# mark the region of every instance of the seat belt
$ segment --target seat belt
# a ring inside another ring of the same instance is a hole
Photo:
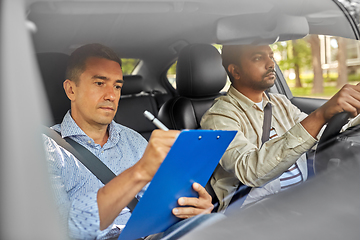
[[[272,106],[270,102],[268,102],[263,111],[264,111],[263,129],[262,138],[262,143],[261,148],[265,142],[269,140],[271,127],[272,110]],[[251,191],[252,187],[247,186],[243,184],[240,182],[238,187],[229,204],[229,205],[241,198],[245,196]],[[270,101],[270,96],[267,90],[265,93],[267,96]]]
[[[52,129],[47,127],[43,127],[43,133],[54,140],[57,144],[65,149],[71,153],[90,171],[105,185],[116,176],[104,163],[86,148],[80,144],[68,137],[63,139],[60,134],[60,133]],[[134,197],[127,207],[131,210],[129,211],[132,212],[136,206],[139,200]]]
[[[271,128],[272,109],[272,106],[270,102],[268,102],[264,109],[264,115],[263,128],[262,139],[262,143],[261,147],[265,142],[269,140]],[[270,99],[269,93],[267,91],[265,92],[268,98]]]

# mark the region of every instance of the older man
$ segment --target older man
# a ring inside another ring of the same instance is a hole
[[[64,222],[68,227],[70,237],[77,239],[105,239],[118,236],[121,230],[128,220],[131,214],[126,205],[136,196],[140,199],[145,189],[146,185],[150,182],[178,135],[179,131],[169,131],[155,130],[150,138],[149,143],[138,133],[113,121],[117,109],[123,83],[123,76],[120,59],[112,50],[99,44],[90,44],[79,48],[71,54],[63,86],[68,97],[71,101],[71,108],[65,116],[61,124],[56,125],[52,128],[60,132],[63,137],[69,137],[85,147],[107,165],[117,176],[108,183],[104,185],[71,154],[50,138],[44,136],[49,163],[52,183],[54,187],[58,206]],[[173,214],[180,218],[188,218],[203,212],[208,213],[212,210],[211,198],[203,187],[195,183],[192,188],[199,193],[199,198],[190,198],[184,197],[179,199],[180,207],[173,209]]]

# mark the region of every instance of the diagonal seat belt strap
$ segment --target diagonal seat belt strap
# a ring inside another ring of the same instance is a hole
[[[268,102],[264,109],[264,115],[263,128],[262,141],[262,145],[267,141],[269,140],[271,127],[272,108],[272,106],[270,102]]]
[[[54,140],[57,144],[65,149],[71,153],[90,171],[105,185],[110,181],[116,176],[103,162],[87,149],[83,146],[75,141],[67,137],[63,139],[58,132],[50,128],[44,127],[43,129],[43,133]],[[134,198],[127,206],[130,210],[132,212],[136,206],[138,199]]]
[[[70,144],[80,155],[82,160],[78,159],[104,184],[106,184],[112,180],[116,175],[101,161],[87,149],[72,139],[68,137],[64,138],[64,140]]]

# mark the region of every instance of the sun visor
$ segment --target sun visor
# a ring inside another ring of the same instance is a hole
[[[279,14],[272,12],[272,14],[267,13],[256,13],[227,17],[219,20],[216,27],[216,36],[219,44],[269,44],[279,41],[284,41],[302,38],[306,36],[309,32],[309,25],[306,18],[301,16],[292,16]]]

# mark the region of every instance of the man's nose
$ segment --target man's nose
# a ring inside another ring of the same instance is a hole
[[[274,69],[275,67],[275,63],[273,58],[269,57],[268,58],[266,69],[267,67],[267,69],[271,68]]]
[[[116,95],[115,90],[113,86],[108,86],[106,89],[106,91],[104,95],[105,100],[114,101],[116,99]]]

